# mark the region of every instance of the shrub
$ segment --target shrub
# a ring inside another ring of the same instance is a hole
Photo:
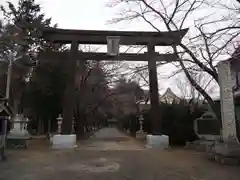
[[[173,103],[171,104],[161,103],[160,106],[159,116],[161,116],[162,122],[162,130],[163,134],[169,135],[170,145],[184,145],[188,141],[193,141],[197,139],[198,138],[194,132],[193,127],[194,120],[202,115],[204,111],[204,108],[195,103],[189,102],[191,103],[187,103],[186,101],[180,101],[180,103]],[[129,129],[131,132],[139,130],[139,123],[137,119],[138,116],[136,114],[132,114],[129,116],[127,116],[122,119],[121,122],[123,125],[124,129]],[[142,112],[142,113],[144,120],[143,124],[143,128],[146,133],[151,134],[152,132],[151,119],[150,114],[150,110],[146,110]]]

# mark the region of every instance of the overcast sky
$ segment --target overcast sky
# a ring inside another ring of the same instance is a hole
[[[106,5],[109,0],[49,0],[36,0],[37,3],[41,4],[43,10],[47,17],[52,17],[52,21],[54,24],[57,23],[59,28],[76,29],[85,29],[94,30],[92,29],[101,30],[131,30],[148,31],[152,30],[150,26],[145,23],[139,22],[137,21],[129,23],[113,24],[112,25],[105,23],[117,14],[116,9],[112,9],[106,6]],[[179,94],[178,89],[175,84],[175,80],[166,80],[166,78],[159,78],[159,88],[161,93],[169,87],[173,89],[173,91]],[[167,65],[158,69],[162,76],[166,77],[173,70],[171,66]],[[1,4],[7,3],[5,0],[0,0]],[[11,2],[17,2],[17,0],[8,0]]]

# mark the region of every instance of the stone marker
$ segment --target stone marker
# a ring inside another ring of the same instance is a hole
[[[220,138],[221,130],[220,122],[217,119],[214,113],[209,111],[207,111],[199,118],[194,121],[194,130],[196,135],[201,139],[203,139],[209,141],[213,141]]]
[[[233,95],[233,87],[235,84],[234,79],[231,72],[230,62],[228,61],[223,61],[219,63],[218,64],[218,71],[220,90],[220,97],[221,107],[222,127],[222,137],[224,142],[226,142],[230,140],[237,141],[236,123],[235,116],[235,111]]]
[[[207,154],[208,159],[213,159],[218,162],[222,164],[229,164],[236,163],[236,164],[240,163],[240,146],[239,141],[237,137],[237,129],[235,117],[235,110],[233,94],[233,88],[235,84],[234,77],[232,73],[231,66],[231,61],[223,61],[217,64],[220,89],[221,114],[222,122],[222,140],[224,141],[216,141],[213,145],[208,147]]]

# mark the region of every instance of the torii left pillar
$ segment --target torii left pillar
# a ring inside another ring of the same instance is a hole
[[[78,46],[80,45],[76,42],[72,42],[71,45],[70,53],[69,54],[68,61],[66,64],[67,72],[66,85],[64,94],[63,105],[63,115],[62,130],[62,134],[71,134],[72,132],[73,115],[74,111],[74,105],[75,85],[75,79],[77,64],[77,60],[76,56],[78,51]]]

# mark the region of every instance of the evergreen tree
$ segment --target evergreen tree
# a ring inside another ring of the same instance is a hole
[[[0,56],[1,60],[6,62],[0,65],[2,73],[1,72],[0,77],[2,84],[0,84],[1,94],[5,91],[7,66],[8,66],[10,58],[13,60],[11,84],[10,98],[10,102],[14,110],[14,114],[19,113],[19,105],[23,90],[24,90],[26,82],[31,74],[33,69],[36,64],[36,54],[42,49],[46,47],[43,40],[41,37],[41,28],[50,26],[51,19],[45,19],[44,15],[41,11],[40,5],[33,0],[19,0],[16,6],[12,5],[14,4],[9,1],[7,7],[0,6],[1,11],[3,12],[4,18],[0,28]]]

